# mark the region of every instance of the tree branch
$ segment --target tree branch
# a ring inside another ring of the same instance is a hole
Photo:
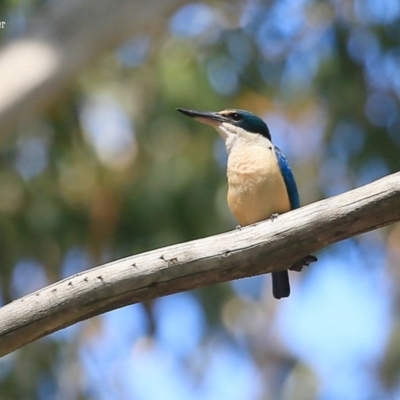
[[[75,323],[117,308],[162,296],[235,279],[286,269],[300,258],[336,242],[395,222],[400,220],[400,173],[396,173],[362,187],[281,215],[274,221],[268,220],[255,225],[215,236],[175,245],[118,260],[77,274],[3,306],[0,310],[0,355],[4,355],[30,342]]]

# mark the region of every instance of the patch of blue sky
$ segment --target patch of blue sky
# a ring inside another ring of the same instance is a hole
[[[60,398],[57,395],[59,388],[57,380],[52,379],[53,377],[51,373],[42,372],[36,380],[37,393],[36,395],[38,400],[44,400]],[[76,391],[70,386],[69,395]],[[72,396],[68,398],[73,398]]]
[[[273,60],[281,57],[291,48],[293,41],[298,42],[298,36],[302,30],[306,28],[306,12],[305,8],[308,0],[286,1],[275,2],[268,12],[260,25],[256,34],[256,40],[261,52],[267,60]]]
[[[248,299],[260,300],[265,286],[266,277],[263,275],[259,276],[255,276],[247,278],[241,279],[237,279],[230,282],[230,284],[234,290],[236,294],[243,298]]]
[[[254,56],[254,46],[251,40],[251,37],[246,35],[242,32],[236,31],[238,32],[232,32],[227,38],[227,45],[229,53],[238,69],[241,69],[245,66],[251,61]]]
[[[271,88],[276,88],[280,87],[282,71],[284,67],[284,60],[278,60],[275,62],[261,62],[258,64],[258,68],[263,79],[266,85]]]
[[[50,335],[46,336],[44,340],[53,340],[59,342],[69,343],[73,343],[75,338],[79,337],[80,333],[85,329],[84,326],[87,322],[85,321],[74,323],[74,324],[52,333]],[[67,346],[61,350],[69,351],[71,347]]]
[[[118,398],[141,400],[194,400],[209,399],[246,400],[257,399],[261,393],[262,381],[259,371],[247,353],[217,337],[204,343],[205,319],[200,304],[193,294],[189,293],[180,294],[157,299],[154,305],[154,313],[157,323],[156,340],[146,337],[148,324],[143,306],[137,305],[117,310],[102,316],[102,327],[99,332],[85,337],[85,341],[81,346],[80,355],[85,371],[86,392],[100,400],[106,400]]]
[[[8,375],[12,373],[14,371],[15,367],[15,363],[18,359],[19,357],[18,352],[14,351],[14,352],[8,354],[4,356],[0,357],[0,387],[2,381],[8,378]]]
[[[137,304],[132,306],[122,308],[105,314],[101,316],[101,326],[99,331],[85,336],[85,341],[81,343],[79,355],[85,374],[86,391],[90,393],[95,393],[95,398],[102,399],[107,399],[120,398],[120,389],[119,380],[127,376],[131,370],[120,370],[121,367],[131,362],[133,353],[133,348],[137,340],[146,335],[148,327],[148,320],[143,305]]]
[[[16,169],[23,178],[28,180],[37,177],[46,168],[48,161],[49,142],[47,136],[31,135],[19,138],[17,145],[17,149],[16,158],[14,164]]]
[[[282,1],[275,2],[270,15],[276,25],[283,35],[290,37],[294,37],[300,32],[306,21],[307,15],[307,11],[306,7],[311,2],[308,0],[280,0]]]
[[[199,400],[203,399],[212,400],[216,399],[237,400],[250,400],[260,398],[262,382],[259,372],[248,355],[234,347],[217,340],[209,343],[207,348],[202,350],[202,356],[206,355],[206,360],[202,360],[201,372],[191,371],[190,366],[177,362],[176,355],[157,345],[142,353],[139,360],[132,360],[131,367],[127,366],[122,370],[131,372],[126,382],[126,392],[132,394],[126,399],[151,400]]]
[[[357,172],[356,179],[356,183],[357,187],[370,183],[389,174],[390,172],[389,168],[384,159],[376,157],[371,157],[363,163],[361,169]]]
[[[400,15],[400,2],[397,0],[356,0],[354,3],[354,10],[356,15],[360,21],[365,23],[382,24],[389,24],[394,22]]]
[[[191,292],[177,294],[170,296],[162,297],[154,301],[154,314],[156,321],[157,330],[155,336],[158,342],[163,348],[168,349],[178,356],[185,357],[193,351],[198,346],[204,335],[206,327],[206,322],[203,310],[199,302]]]
[[[94,95],[85,99],[80,110],[80,119],[86,139],[93,147],[100,161],[108,166],[116,168],[123,168],[129,165],[133,160],[136,154],[136,140],[133,126],[128,116],[122,108],[111,96],[105,95]]]
[[[400,382],[399,379],[392,389],[391,392],[392,395],[390,400],[393,399],[400,399]]]
[[[61,277],[64,278],[75,274],[91,267],[93,267],[93,264],[91,264],[89,255],[85,249],[80,247],[73,247],[68,251],[64,257],[61,268]]]
[[[297,41],[295,48],[290,53],[286,62],[286,70],[282,78],[281,86],[290,85],[291,81],[295,84],[295,88],[301,88],[306,89],[313,86],[313,80],[321,65],[327,58],[332,57],[335,39],[331,27],[323,25],[317,29],[309,30],[301,39]]]
[[[207,359],[200,374],[192,372],[188,364],[179,362],[176,354],[163,347],[159,342],[155,341],[148,344],[129,353],[119,361],[108,365],[107,379],[101,383],[102,390],[97,390],[96,398],[103,400],[114,399],[117,392],[119,398],[141,400],[198,400],[205,399],[249,400],[259,398],[262,382],[258,371],[250,358],[244,353],[225,343],[213,343],[209,349],[204,349],[203,355],[207,353]],[[104,385],[109,383],[108,388],[104,389]],[[111,382],[114,388],[110,387]]]
[[[284,114],[277,112],[269,114],[263,117],[270,129],[273,143],[281,149],[286,156],[292,163],[309,158],[314,158],[320,154],[324,145],[323,141],[323,137],[325,126],[325,121],[322,110],[310,114],[310,117],[300,121],[297,119],[293,121],[289,120]]]
[[[294,51],[290,52],[286,60],[284,72],[281,77],[281,81],[280,85],[282,94],[291,93],[293,89],[298,90],[304,90],[311,89],[312,83],[321,61],[321,54],[312,50],[306,51]]]
[[[264,19],[267,11],[265,8],[260,5],[259,1],[255,0],[249,0],[241,4],[242,8],[240,13],[238,13],[239,21],[239,27],[245,32],[249,34],[254,34],[254,30],[259,22]]]
[[[131,68],[140,66],[144,62],[145,62],[149,51],[150,45],[150,41],[149,37],[145,36],[137,36],[126,42],[119,47],[116,52],[117,57],[120,62],[126,66]]]
[[[369,121],[378,127],[388,127],[391,123],[398,115],[399,109],[395,100],[389,93],[381,92],[372,92],[368,97],[365,104],[364,110],[367,117]]]
[[[370,55],[365,61],[365,73],[368,85],[372,90],[384,92],[385,91],[395,91],[399,98],[400,96],[400,80],[398,72],[398,62],[400,57],[397,53],[399,49],[393,49],[385,54],[381,52],[377,53],[370,53]]]
[[[222,170],[226,171],[226,167],[228,158],[228,155],[226,150],[226,146],[223,140],[220,136],[221,135],[217,135],[217,136],[214,143],[213,150],[214,157],[221,168]]]
[[[342,162],[339,158],[333,157],[325,157],[319,171],[319,186],[326,197],[334,196],[345,192],[349,190],[354,189],[355,185],[354,178],[353,180],[354,175],[349,170],[347,165]]]
[[[323,385],[322,391],[327,398],[358,398],[356,394],[365,393],[364,388],[374,392],[379,385],[375,381],[369,366],[379,363],[383,355],[390,330],[390,311],[391,301],[387,294],[387,277],[383,277],[376,269],[370,269],[365,267],[384,258],[384,254],[362,255],[353,239],[336,245],[336,249],[326,252],[320,259],[317,267],[310,268],[302,285],[294,290],[289,300],[282,304],[278,318],[278,324],[283,340],[289,349],[304,362],[312,367],[320,377]]]
[[[369,60],[375,60],[379,56],[380,52],[380,45],[377,36],[370,30],[365,27],[355,27],[352,31],[348,39],[347,44],[347,50],[352,59],[356,61],[361,64],[363,64]]]
[[[13,6],[3,10],[2,21],[6,21],[6,25],[7,29],[4,29],[4,37],[13,38],[17,37],[21,37],[26,31],[28,24],[32,17],[32,13],[36,11],[36,8],[32,6],[26,6],[26,2],[17,2],[12,5]]]
[[[221,56],[215,57],[209,60],[206,66],[208,79],[211,85],[216,92],[220,94],[225,96],[232,95],[237,91],[239,82],[238,69],[236,65],[232,59],[222,55]]]
[[[23,259],[18,261],[13,269],[12,276],[11,288],[11,292],[14,298],[18,298],[26,295],[44,287],[49,283],[47,279],[46,273],[44,268],[42,264],[34,260],[30,259]]]
[[[86,336],[81,348],[81,356],[89,376],[93,376],[94,372],[91,368],[96,368],[97,363],[105,367],[110,363],[117,362],[120,357],[128,353],[137,339],[145,335],[148,328],[148,321],[142,304],[138,304],[111,311],[100,316],[99,331],[90,336]],[[89,321],[84,321],[51,334],[49,337],[56,340],[66,340],[71,341],[73,336],[78,336],[88,325],[97,322]]]
[[[330,145],[328,149],[332,156],[342,162],[347,163],[350,158],[358,154],[363,148],[365,141],[365,132],[356,122],[350,121],[340,121],[333,130],[333,134],[331,138]]]
[[[263,23],[259,32],[260,35],[265,38],[267,32],[272,32],[280,38],[294,38],[302,29],[306,21],[305,6],[308,1],[306,0],[282,0],[284,1],[274,2],[268,10],[268,14]]]
[[[199,36],[205,33],[217,25],[217,20],[215,12],[211,7],[203,3],[197,2],[193,3],[189,3],[178,10],[172,17],[170,21],[170,31],[176,36],[186,38],[191,38]]]
[[[286,55],[291,39],[285,36],[273,25],[269,19],[260,26],[260,27],[258,32],[256,36],[256,41],[259,49],[264,59],[268,61],[272,61],[279,60]]]
[[[95,357],[98,360],[102,359],[105,365],[114,361],[119,357],[127,355],[137,339],[145,336],[148,330],[149,324],[144,306],[141,304],[137,304],[108,312],[101,316],[101,328],[98,334],[93,337],[88,343],[88,349]]]
[[[246,400],[259,399],[262,393],[263,383],[261,374],[251,358],[247,353],[235,347],[230,345],[225,341],[220,343],[216,340],[207,354],[210,356],[209,362],[205,370],[206,374],[203,381],[199,399],[216,400],[224,399],[229,400]]]
[[[382,70],[385,75],[388,79],[390,83],[390,89],[396,93],[398,99],[400,99],[400,75],[399,71],[400,61],[400,49],[399,47],[391,49],[383,56],[382,65]]]
[[[360,259],[367,260],[363,264],[365,271],[373,277],[379,290],[388,294],[394,292],[394,283],[392,279],[388,279],[388,268],[387,270],[388,263],[387,256],[388,248],[386,235],[381,233],[384,228],[365,233],[357,237],[357,242],[360,253]]]
[[[394,397],[387,397],[377,378],[375,373],[361,365],[353,365],[351,366],[345,366],[329,371],[320,378],[320,383],[321,391],[319,397],[321,399],[349,399],[353,400],[378,399],[394,399]]]
[[[383,68],[383,59],[380,54],[379,56],[369,58],[365,63],[365,73],[367,85],[367,89],[378,91],[385,91],[389,89],[390,81],[384,73]]]
[[[116,373],[118,377],[116,382],[122,388],[123,398],[127,400],[184,400],[197,399],[193,392],[193,385],[191,381],[186,368],[182,365],[171,351],[165,349],[156,342],[154,342],[146,348],[135,351],[131,356],[126,358],[117,367]]]

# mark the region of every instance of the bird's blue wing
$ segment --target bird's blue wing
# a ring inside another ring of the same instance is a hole
[[[291,209],[295,209],[300,207],[300,201],[298,192],[297,187],[294,176],[289,163],[279,148],[275,146],[274,148],[278,163],[280,169],[285,183],[291,205]]]

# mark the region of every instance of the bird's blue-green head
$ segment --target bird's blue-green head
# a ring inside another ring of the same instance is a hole
[[[269,129],[267,125],[262,119],[248,111],[236,109],[228,109],[217,112],[208,112],[177,108],[177,110],[186,115],[195,119],[200,122],[214,126],[225,140],[228,137],[229,133],[235,134],[241,130],[251,133],[258,134],[271,141],[271,137]]]

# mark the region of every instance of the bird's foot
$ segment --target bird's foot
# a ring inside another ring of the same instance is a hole
[[[297,262],[290,267],[289,269],[292,270],[299,272],[305,267],[309,266],[312,263],[318,261],[317,257],[316,257],[313,255],[307,255],[307,256]]]
[[[271,222],[273,222],[278,218],[279,214],[278,213],[274,213],[270,216],[269,220],[270,218]]]
[[[241,230],[240,229],[243,227],[241,225],[237,225],[235,229]]]

